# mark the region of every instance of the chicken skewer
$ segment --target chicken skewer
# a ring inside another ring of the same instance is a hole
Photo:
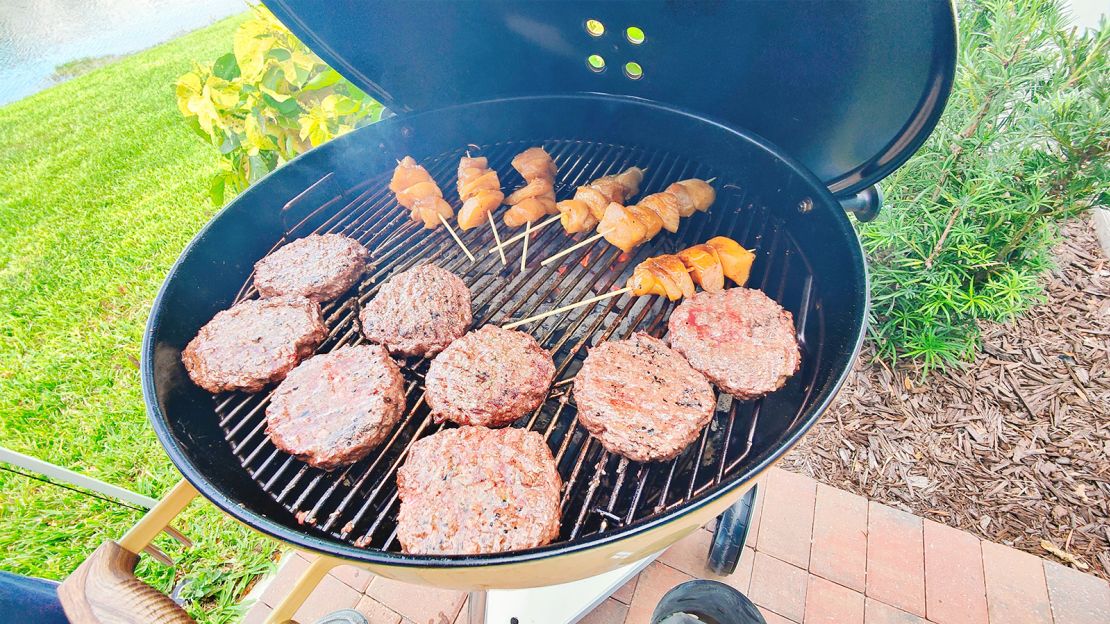
[[[747,282],[756,255],[730,238],[717,236],[702,244],[693,246],[678,253],[652,257],[638,264],[624,288],[602,294],[503,325],[503,329],[511,329],[524,324],[627,293],[631,293],[635,296],[654,295],[666,296],[671,301],[694,295],[696,285],[712,293],[724,289],[725,277],[741,287]]]
[[[426,229],[434,229],[442,224],[472,262],[476,260],[447,220],[455,215],[449,203],[443,199],[442,191],[424,167],[420,165],[410,156],[406,156],[397,164],[388,188],[396,194],[398,203],[411,211],[410,216],[414,222],[422,223]]]
[[[639,186],[647,169],[629,167],[621,173],[605,176],[577,188],[574,198],[557,202],[556,207],[561,213],[531,227],[533,233],[553,223],[561,221],[566,232],[572,234],[592,229],[598,222],[610,202],[624,203],[639,192]],[[522,238],[525,234],[521,233],[507,239],[498,246],[490,248],[488,253],[494,253]]]
[[[504,198],[497,172],[489,167],[486,157],[470,157],[469,152],[459,161],[457,187],[462,206],[459,211],[457,221],[460,228],[465,231],[480,225],[484,222],[488,222],[493,232],[495,240],[499,240],[499,234],[492,216],[492,211],[501,204]],[[503,266],[507,263],[503,252],[501,258]]]
[[[644,170],[637,167],[630,167],[620,173],[599,178],[586,185],[577,188],[573,199],[557,202],[561,222],[566,232],[572,234],[592,230],[601,221],[609,204],[616,203],[623,206],[629,198],[637,194],[644,175]]]
[[[682,217],[688,217],[696,211],[705,212],[715,200],[715,191],[710,184],[713,180],[688,179],[671,184],[665,191],[645,196],[637,205],[625,206],[613,201],[607,205],[597,225],[597,233],[571,247],[545,259],[540,265],[546,265],[582,247],[602,238],[626,252],[651,239],[663,228],[673,233],[677,231]]]
[[[554,188],[555,176],[557,171],[555,163],[547,152],[539,147],[532,147],[514,157],[512,161],[513,168],[517,170],[527,183],[504,199],[504,203],[511,207],[503,214],[503,223],[510,228],[517,228],[528,222],[533,222],[548,214],[553,214],[557,212]]]
[[[541,147],[532,147],[514,157],[512,161],[513,168],[517,170],[525,180],[526,184],[509,195],[504,201],[510,207],[503,215],[503,222],[507,227],[514,228],[527,224],[524,234],[525,240],[521,261],[521,270],[525,270],[528,249],[527,238],[531,231],[531,224],[546,214],[553,214],[557,212],[554,188],[555,178],[557,171],[556,164],[547,152]]]
[[[465,231],[486,223],[486,215],[500,205],[506,196],[502,192],[497,172],[489,167],[486,157],[472,157],[468,155],[461,158],[458,169],[458,193],[462,203],[457,220],[460,228]]]

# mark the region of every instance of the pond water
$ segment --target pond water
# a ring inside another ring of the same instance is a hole
[[[53,84],[55,67],[74,60],[132,53],[171,39],[177,35],[206,25],[224,17],[244,11],[247,7],[245,0],[0,0],[0,105],[23,98]]]

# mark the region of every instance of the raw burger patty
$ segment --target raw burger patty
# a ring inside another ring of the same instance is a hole
[[[322,235],[311,235],[291,242],[256,263],[254,282],[263,298],[297,294],[323,303],[335,298],[349,289],[364,272],[369,253],[357,240],[337,234]]]
[[[642,333],[635,333],[629,339],[605,342],[591,349],[575,379],[573,394],[577,405],[579,422],[610,451],[635,461],[656,461],[674,458],[695,439],[712,418],[715,407],[715,396],[709,382],[688,364],[684,358],[657,339]]]
[[[360,316],[364,334],[368,340],[385,346],[391,353],[408,356],[419,355],[435,355],[464,334],[472,322],[470,291],[460,278],[450,272],[433,265],[421,265],[393,276],[381,288],[376,297],[365,306]]]
[[[415,443],[397,476],[398,491],[401,502],[398,518],[397,537],[405,552],[415,554],[473,554],[511,551],[547,544],[559,534],[561,482],[552,454],[543,438],[535,432],[516,429],[489,429],[482,427],[463,427],[441,431]]]
[[[431,362],[426,378],[426,399],[437,422],[448,420],[465,425],[481,425],[491,427],[507,425],[540,406],[546,397],[555,373],[555,368],[551,355],[541,347],[531,335],[487,324],[455,341]]]
[[[182,355],[183,363],[195,384],[213,393],[235,390],[257,392],[270,383],[282,380],[300,361],[314,352],[328,334],[318,303],[302,297],[247,300],[217,314],[186,347]]]
[[[276,389],[266,410],[267,434],[278,448],[303,460],[312,466],[328,470],[358,461],[384,440],[401,417],[405,406],[404,384],[400,369],[383,348],[376,344],[347,347],[313,357],[294,369]]]
[[[713,293],[702,291],[687,299],[674,310],[669,320],[669,341],[672,347],[684,355],[693,367],[703,373],[722,390],[739,399],[754,399],[780,388],[799,368],[800,356],[792,315],[761,291],[737,287]]]

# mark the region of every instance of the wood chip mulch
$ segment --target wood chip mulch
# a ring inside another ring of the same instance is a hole
[[[1048,301],[1009,325],[983,324],[983,352],[966,369],[931,375],[923,382],[915,371],[893,370],[864,354],[835,404],[783,462],[785,468],[810,475],[820,481],[970,532],[1110,579],[1110,267],[1087,220],[1079,220],[1064,227],[1062,243],[1056,248],[1057,268],[1048,278]]]

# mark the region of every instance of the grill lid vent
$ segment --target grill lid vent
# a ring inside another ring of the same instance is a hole
[[[931,133],[950,91],[955,63],[955,10],[948,1],[902,2],[863,0],[854,2],[672,1],[617,2],[472,0],[467,2],[374,2],[339,0],[323,4],[309,0],[266,0],[267,6],[299,37],[342,74],[398,113],[508,96],[596,92],[636,96],[693,111],[759,133],[801,160],[840,196],[850,195],[879,181],[903,163]]]

